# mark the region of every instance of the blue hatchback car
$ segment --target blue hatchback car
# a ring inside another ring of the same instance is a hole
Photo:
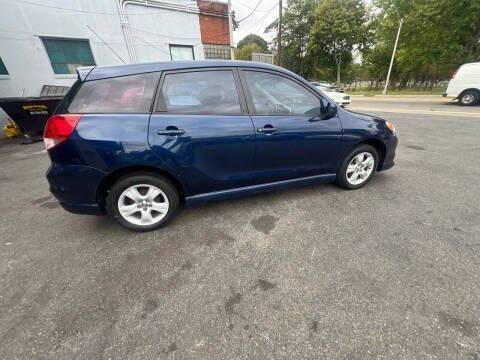
[[[333,181],[347,189],[357,189],[366,184],[377,171],[393,167],[397,139],[394,126],[385,120],[341,109],[325,94],[297,75],[282,68],[260,63],[236,61],[193,61],[189,62],[165,62],[108,67],[78,68],[78,79],[47,123],[44,134],[44,141],[51,160],[47,175],[51,191],[67,211],[80,214],[109,214],[128,229],[144,231],[159,228],[171,220],[182,203],[186,205],[297,185]]]

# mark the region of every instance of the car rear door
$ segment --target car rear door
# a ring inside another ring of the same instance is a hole
[[[155,109],[150,119],[148,140],[155,155],[176,171],[188,188],[189,196],[243,186],[251,185],[255,144],[255,134],[252,122],[247,110],[242,92],[237,70],[232,68],[209,68],[166,72],[162,74]]]
[[[323,174],[335,174],[338,162],[340,141],[342,137],[342,129],[338,116],[321,121],[319,116],[323,101],[319,95],[294,78],[280,72],[265,70],[244,68],[240,72],[243,86],[245,90],[248,105],[257,136],[256,146],[255,171],[259,182],[271,182]]]

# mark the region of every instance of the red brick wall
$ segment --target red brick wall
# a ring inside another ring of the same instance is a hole
[[[197,0],[197,4],[201,12],[199,16],[202,43],[207,44],[213,44],[228,45],[230,40],[228,18],[228,5],[225,3],[220,3],[201,0]],[[207,15],[206,12],[212,12],[223,14],[225,15],[223,17]]]

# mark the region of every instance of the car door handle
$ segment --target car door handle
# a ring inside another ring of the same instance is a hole
[[[262,128],[257,128],[257,132],[259,132],[267,134],[271,134],[277,131],[278,129],[270,125],[267,125]]]
[[[157,130],[157,134],[160,135],[172,136],[176,136],[183,135],[185,132],[185,130],[174,128],[167,127],[165,130]]]

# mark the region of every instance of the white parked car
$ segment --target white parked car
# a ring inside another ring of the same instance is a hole
[[[314,82],[310,83],[323,92],[329,97],[342,107],[351,103],[351,99],[349,95],[336,91],[334,87],[328,84],[324,83]]]
[[[319,81],[314,83],[318,85],[316,86],[321,86],[327,88],[329,88],[338,92],[344,92],[344,90],[340,88],[339,88],[334,84],[329,83],[327,82]]]
[[[457,99],[458,99],[458,104],[466,106],[471,106],[480,103],[480,62],[476,62],[474,63],[468,63],[463,65],[453,74],[446,91],[442,96]]]

